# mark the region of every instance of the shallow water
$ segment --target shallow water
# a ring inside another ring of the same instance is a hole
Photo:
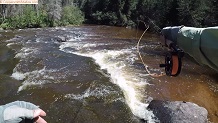
[[[142,119],[149,122],[155,122],[152,112],[146,110],[148,103],[151,99],[172,100],[180,100],[193,102],[207,109],[209,113],[209,120],[212,122],[218,122],[218,80],[217,73],[209,68],[200,66],[191,60],[188,56],[183,59],[183,68],[180,76],[176,77],[169,77],[165,76],[157,78],[153,78],[147,74],[138,56],[136,45],[139,37],[143,33],[137,30],[118,27],[100,26],[80,26],[78,27],[67,27],[36,29],[28,29],[5,32],[1,32],[0,57],[0,93],[0,104],[4,104],[12,101],[19,100],[29,101],[38,105],[47,112],[46,120],[51,123],[60,122],[80,122],[94,123],[121,122],[140,123]],[[146,63],[152,71],[159,72],[163,71],[163,69],[158,68],[159,64],[164,61],[164,54],[166,50],[159,45],[159,40],[158,36],[150,34],[146,34],[143,39],[140,46],[140,50]]]

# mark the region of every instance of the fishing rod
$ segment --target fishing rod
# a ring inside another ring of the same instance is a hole
[[[159,67],[164,68],[165,68],[165,72],[167,76],[173,76],[175,77],[179,75],[181,71],[182,65],[182,58],[184,55],[184,51],[179,48],[173,41],[167,39],[163,33],[161,28],[154,23],[153,20],[148,17],[149,23],[153,25],[155,30],[160,36],[161,41],[163,46],[167,47],[169,50],[165,55],[165,62],[164,64],[160,64]],[[149,74],[150,75],[154,77],[159,77],[165,75],[162,73],[158,75],[159,74],[149,72],[148,67],[144,62],[140,54],[139,49],[138,49],[139,55],[146,69]],[[144,32],[140,38],[138,42],[137,47],[138,47],[141,39],[146,31],[148,30],[149,26],[148,27]],[[144,22],[145,26],[147,25]],[[183,26],[180,27],[180,28],[181,29]]]

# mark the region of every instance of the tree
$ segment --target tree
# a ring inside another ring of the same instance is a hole
[[[84,20],[84,17],[82,11],[78,8],[73,5],[69,6],[65,6],[63,9],[62,15],[62,19],[60,20],[62,20],[62,24],[65,25],[69,25],[69,24],[73,25],[77,25],[81,24]]]
[[[179,18],[179,20],[180,24],[190,26],[202,27],[201,26],[204,19],[205,17],[206,19],[207,14],[206,12],[209,8],[207,4],[206,0],[180,0],[178,1],[179,9],[178,7],[179,15],[180,20]]]
[[[203,25],[204,24],[206,26],[217,26],[218,24],[218,0],[212,0],[207,2],[210,2],[208,4],[210,8],[206,13],[207,13],[207,15],[204,19]]]
[[[49,19],[50,21],[50,26],[54,26],[58,25],[58,22],[61,18],[61,13],[62,9],[61,2],[63,1],[59,0],[51,0],[48,5],[47,7],[48,11],[47,9]]]
[[[5,27],[9,26],[12,27],[16,25],[14,21],[18,20],[22,20],[23,24],[29,27],[37,26],[41,27],[48,26],[55,26],[76,23],[80,23],[84,20],[83,15],[84,12],[86,23],[103,24],[109,25],[124,26],[134,26],[139,25],[142,29],[144,26],[144,22],[149,25],[153,27],[159,27],[161,28],[166,26],[181,25],[194,26],[198,27],[207,26],[213,26],[218,24],[218,0],[157,0],[39,0],[39,5],[31,5],[31,15],[29,20],[23,18],[26,18],[28,14],[25,9],[27,5],[0,5],[1,17],[1,26]],[[74,21],[76,16],[78,16],[78,22]],[[78,8],[80,8],[83,12],[82,14]]]
[[[133,8],[135,5],[135,4],[134,0],[125,0],[125,1],[122,12],[124,12],[122,13],[126,15],[129,20],[130,18],[132,13],[131,13],[133,9]]]
[[[172,0],[170,4],[169,2],[169,10],[166,14],[166,23],[165,21],[166,24],[171,26],[176,25],[180,25],[179,22],[178,18],[179,20],[179,15],[178,6],[179,8],[177,0]]]
[[[3,21],[2,19],[3,23],[6,17],[6,7],[8,7],[4,4],[2,4],[1,7],[1,15],[3,19]]]
[[[85,4],[84,3],[84,8],[82,8],[82,10],[85,14],[85,17],[88,21],[89,19],[89,23],[92,18],[92,16],[91,16],[93,12],[93,7],[94,7],[91,2],[90,0],[87,0]]]

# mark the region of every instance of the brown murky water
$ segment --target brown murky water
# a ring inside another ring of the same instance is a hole
[[[7,32],[1,31],[0,58],[0,104],[4,104],[12,101],[19,100],[29,101],[38,105],[47,112],[46,121],[53,123],[57,122],[62,123],[78,122],[91,123],[112,122],[121,123],[126,122],[137,123],[142,122],[137,118],[144,119],[149,122],[154,122],[152,113],[146,110],[149,100],[154,99],[164,100],[193,102],[207,109],[209,113],[209,120],[214,123],[218,122],[218,77],[216,72],[209,68],[197,65],[192,59],[187,56],[183,59],[183,66],[181,74],[177,77],[171,77],[165,76],[157,78],[150,77],[146,72],[143,65],[139,59],[136,47],[138,39],[142,32],[137,30],[118,27],[100,26],[82,26],[78,27],[68,27],[37,29],[16,30]],[[157,67],[164,61],[164,53],[168,50],[163,48],[159,44],[159,36],[151,34],[146,34],[140,44],[140,50],[147,65],[153,70],[159,72],[164,70]],[[66,40],[66,42],[61,42],[61,40]]]

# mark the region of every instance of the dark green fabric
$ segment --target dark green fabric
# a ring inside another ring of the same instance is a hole
[[[165,37],[165,38],[174,42],[175,44],[177,41],[177,36],[179,29],[180,31],[181,26],[175,26],[173,27],[166,27],[162,29],[162,33]]]
[[[186,27],[184,27],[180,29],[177,35],[177,45],[183,50],[195,59],[199,64],[206,65],[218,71],[218,27],[202,28]]]
[[[214,27],[210,28],[207,28],[203,30],[201,38],[201,49],[205,56],[209,61],[208,65],[213,68],[217,70],[218,72],[218,27]]]

